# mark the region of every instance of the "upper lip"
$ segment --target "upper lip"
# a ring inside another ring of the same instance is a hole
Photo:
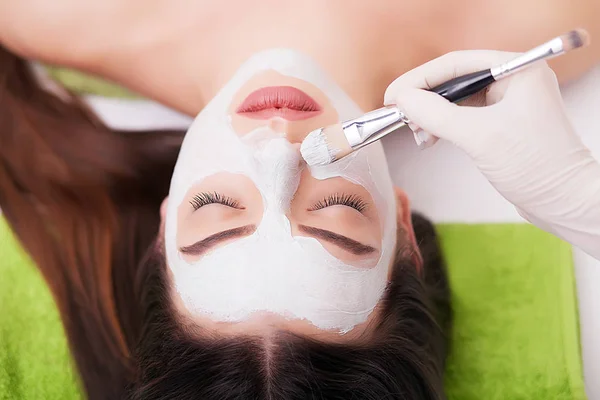
[[[247,117],[261,119],[266,119],[277,116],[290,120],[306,119],[321,113],[322,109],[320,105],[311,97],[301,90],[290,86],[274,86],[259,89],[251,93],[235,111],[239,114],[243,114]]]

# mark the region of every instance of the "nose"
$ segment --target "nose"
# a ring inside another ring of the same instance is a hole
[[[298,150],[300,145],[306,136],[308,135],[309,131],[305,129],[293,129],[295,130],[291,130],[286,133],[286,137],[290,143],[291,143],[298,146]]]
[[[299,150],[299,146],[305,138],[311,131],[309,124],[304,123],[300,123],[293,121],[291,122],[283,118],[277,117],[269,119],[268,124],[269,128],[276,132],[280,132],[285,134],[286,139],[291,143],[295,145],[297,144]]]
[[[268,122],[269,128],[276,132],[280,132],[284,134],[286,139],[292,144],[296,145],[300,145],[306,136],[310,133],[312,129],[310,129],[314,124],[299,123],[295,121],[289,121],[284,118],[277,117],[273,118],[270,118]]]
[[[275,117],[268,120],[268,125],[270,129],[276,132],[282,132],[287,134],[287,132],[289,128],[289,121],[283,118],[277,117]]]

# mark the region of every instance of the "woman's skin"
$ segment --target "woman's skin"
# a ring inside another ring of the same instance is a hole
[[[243,61],[256,51],[276,47],[290,47],[310,55],[333,76],[344,90],[365,110],[381,106],[384,89],[397,76],[431,59],[453,50],[481,48],[514,51],[522,51],[576,27],[585,27],[594,39],[600,39],[600,3],[596,0],[492,0],[488,1],[394,0],[353,1],[339,0],[309,0],[298,2],[227,0],[223,1],[113,0],[83,2],[78,0],[0,0],[0,43],[25,57],[77,68],[109,78],[131,89],[190,115],[195,115],[209,101]],[[593,40],[591,47],[551,62],[562,82],[579,76],[600,60],[600,40]]]

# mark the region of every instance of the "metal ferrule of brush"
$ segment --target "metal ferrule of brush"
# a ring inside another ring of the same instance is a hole
[[[508,76],[530,65],[535,62],[542,60],[547,60],[565,53],[565,48],[562,39],[558,37],[518,56],[512,60],[491,69],[491,73],[495,80]]]
[[[407,120],[403,113],[399,111],[397,107],[393,106],[389,106],[378,109],[365,114],[355,119],[342,123],[342,128],[350,146],[353,150],[357,150],[375,141],[376,141],[406,124]]]

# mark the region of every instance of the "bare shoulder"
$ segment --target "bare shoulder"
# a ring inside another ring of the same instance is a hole
[[[0,44],[23,57],[61,65],[77,66],[94,53],[102,50],[102,46],[120,29],[119,25],[124,18],[113,18],[122,15],[119,9],[127,3],[116,0],[90,1],[70,0],[55,0],[51,1],[41,0],[0,0]]]
[[[508,51],[524,51],[545,41],[576,28],[585,28],[591,35],[591,45],[566,56],[555,59],[550,62],[560,81],[564,82],[578,77],[600,62],[600,0],[554,0],[550,3],[546,0],[490,0],[483,2],[477,7],[470,7],[471,2],[467,0],[458,0],[452,5],[459,23],[452,29],[446,29],[444,35],[439,34],[442,39],[442,52],[464,49],[492,49]]]

